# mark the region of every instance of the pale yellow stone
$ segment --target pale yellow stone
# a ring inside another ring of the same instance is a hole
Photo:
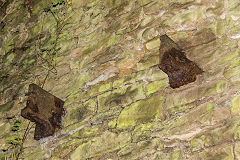
[[[72,153],[71,152],[70,159],[73,160],[83,160],[97,156],[102,155],[106,153],[115,151],[119,149],[125,145],[130,139],[130,133],[124,132],[123,132],[118,135],[115,133],[107,131],[105,131],[101,136],[94,138],[81,145]]]
[[[240,73],[240,66],[238,66],[236,67],[226,71],[224,74],[225,77],[229,79],[230,78],[234,76],[235,75],[236,75]]]
[[[240,112],[240,95],[239,95],[235,97],[234,97],[231,102],[232,106],[231,108],[231,112],[234,114],[239,114]]]
[[[169,94],[166,99],[166,103],[165,104],[167,108],[178,106],[190,103],[194,101],[203,97],[217,94],[221,93],[225,90],[227,85],[226,81],[222,80],[221,80],[214,82],[201,86],[194,88],[190,88],[190,89],[175,93]]]
[[[146,48],[149,50],[153,49],[158,47],[159,49],[160,45],[160,39],[158,38],[156,38],[146,43]]]
[[[99,92],[103,92],[111,89],[112,85],[112,83],[106,83],[108,84],[104,84],[99,87]]]
[[[164,97],[161,95],[156,95],[144,100],[138,101],[132,104],[128,107],[124,108],[118,118],[117,125],[117,129],[119,130],[126,129],[143,122],[147,122],[151,120],[153,120],[159,117],[162,111],[162,104]]]
[[[159,90],[163,89],[168,86],[168,81],[169,80],[165,79],[161,81],[155,81],[151,83],[146,85],[146,94],[147,96],[158,91]]]
[[[114,119],[108,123],[108,127],[111,128],[115,128],[117,123],[117,118]]]

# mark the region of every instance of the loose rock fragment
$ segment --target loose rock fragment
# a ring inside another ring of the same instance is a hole
[[[196,79],[196,75],[201,74],[203,71],[193,62],[188,59],[187,58],[184,53],[175,42],[166,35],[162,35],[160,38],[161,42],[160,49],[160,59],[159,68],[167,74],[169,78],[170,87],[174,88],[178,88],[179,87],[195,81]]]
[[[51,136],[55,134],[57,130],[61,128],[61,119],[65,112],[64,107],[63,109],[64,101],[54,96],[41,88],[35,84],[30,84],[28,93],[29,95],[26,106],[21,112],[22,117],[23,117],[30,120],[31,121],[36,123],[35,131],[34,135],[34,139],[38,140],[45,137]]]

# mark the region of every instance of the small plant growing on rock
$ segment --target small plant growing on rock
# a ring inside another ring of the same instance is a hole
[[[60,5],[64,3],[64,0],[52,0],[52,6],[55,7],[58,5]]]
[[[23,147],[24,141],[25,141],[28,134],[32,126],[30,126],[30,122],[29,122],[27,127],[25,130],[23,136],[21,131],[20,133],[20,129],[22,125],[22,121],[14,116],[7,116],[6,119],[13,122],[13,124],[11,128],[11,134],[9,134],[5,140],[6,140],[6,145],[5,145],[0,148],[3,153],[4,151],[4,157],[0,158],[1,159],[15,159],[17,160],[23,151]]]
[[[14,124],[11,130],[15,132],[19,130],[21,122],[21,120],[16,120],[14,123]]]
[[[45,13],[46,12],[47,12],[51,11],[51,7],[56,7],[56,6],[64,4],[66,2],[63,0],[52,0],[52,6],[48,6],[43,9]]]

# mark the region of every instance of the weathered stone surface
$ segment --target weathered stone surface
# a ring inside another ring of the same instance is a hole
[[[215,40],[216,40],[216,36],[215,35],[211,29],[204,28],[199,31],[198,31],[191,36],[192,37],[187,38],[183,37],[182,39],[178,41],[178,44],[181,46],[183,46],[183,49],[186,49],[201,45],[202,44],[207,44]]]
[[[71,154],[70,159],[74,160],[81,159],[85,159],[94,157],[98,155],[101,155],[106,153],[115,151],[126,144],[130,139],[130,134],[125,132],[121,133],[118,135],[112,132],[106,131],[99,137],[97,137],[81,145]]]
[[[225,144],[221,144],[223,145],[220,145],[213,147],[210,148],[205,151],[198,153],[197,153],[193,156],[190,158],[195,159],[203,158],[206,159],[224,159],[222,160],[234,159],[233,151],[232,149],[232,145]]]
[[[86,138],[95,136],[95,135],[100,133],[100,129],[99,126],[96,126],[92,127],[85,127],[76,132],[71,136],[73,137],[82,138]]]
[[[43,147],[37,147],[33,149],[32,148],[28,148],[24,150],[24,154],[26,155],[24,159],[30,160],[35,159],[42,159],[46,158],[45,159],[50,157],[47,153],[47,151],[43,149],[41,148]]]
[[[239,114],[240,112],[240,96],[238,96],[240,95],[236,96],[232,99],[231,104],[232,104],[231,111],[233,114]]]
[[[143,83],[139,83],[141,84],[136,84],[129,86],[124,86],[110,92],[105,92],[107,93],[98,96],[98,112],[103,112],[115,107],[125,106],[136,101],[137,100],[145,98],[144,92],[143,89]]]
[[[147,50],[151,50],[160,46],[160,41],[159,37],[157,37],[155,38],[150,41],[146,43],[146,48]]]
[[[132,104],[128,107],[124,108],[118,118],[117,125],[117,129],[120,130],[135,126],[136,125],[143,122],[148,122],[159,118],[162,112],[162,104],[164,97],[161,95],[157,95],[149,98],[148,99],[139,101]]]
[[[162,131],[152,134],[153,137],[157,136],[158,137],[166,138],[166,141],[170,141],[173,142],[177,140],[181,140],[188,141],[192,140],[194,137],[201,136],[205,131],[209,130],[209,131],[215,128],[219,129],[229,117],[230,116],[230,112],[225,108],[219,108],[210,103],[206,103],[204,104],[197,106],[199,107],[194,108],[188,112],[179,117],[178,116],[168,120],[168,123],[163,123],[161,128],[157,130],[162,130]],[[212,137],[218,137],[217,139],[219,139],[219,137],[218,133],[217,135]],[[216,133],[221,132],[218,130],[216,130]],[[201,114],[201,117],[198,117],[199,114]],[[201,142],[197,144],[201,145]],[[208,134],[204,134],[205,136]],[[232,121],[230,124],[233,123]],[[224,128],[223,131],[224,133]]]
[[[64,102],[58,98],[52,95],[35,84],[31,84],[30,83],[28,92],[29,96],[27,102],[26,108],[22,109],[21,113],[22,117],[23,117],[30,120],[31,121],[36,123],[36,126],[34,135],[34,139],[38,140],[45,137],[49,136],[53,136],[56,132],[57,130],[61,128],[61,121],[62,117],[64,114],[64,107],[63,109]]]
[[[52,154],[53,159],[62,159],[68,155],[75,149],[80,145],[84,143],[85,141],[85,139],[74,139],[72,140],[71,140],[67,142],[61,144],[57,147],[54,150],[53,156]]]
[[[13,103],[10,102],[0,105],[0,112],[4,112],[8,111],[12,108],[12,104]]]
[[[63,120],[63,126],[65,126],[65,127],[73,124],[79,122],[85,118],[90,116],[93,115],[94,112],[96,112],[97,106],[97,100],[95,99],[91,99],[86,102],[85,103],[70,107],[66,107],[66,115]]]
[[[158,56],[154,55],[150,56],[148,56],[144,58],[140,61],[137,63],[136,70],[138,70],[138,71],[147,69],[153,66],[156,66],[157,65],[159,61],[158,60]]]
[[[230,78],[237,74],[239,74],[240,73],[239,69],[240,71],[240,67],[238,65],[237,67],[227,70],[224,75],[226,78]]]
[[[159,81],[155,81],[151,83],[146,85],[146,94],[147,96],[160,90],[163,89],[168,86],[168,81],[166,78],[165,80]]]
[[[13,156],[18,154],[22,136],[27,128],[28,121],[23,119],[20,115],[22,109],[26,102],[27,84],[35,83],[40,86],[44,85],[44,89],[65,101],[66,115],[63,119],[63,128],[53,137],[44,138],[39,141],[34,140],[34,128],[31,129],[24,143],[23,151],[18,159],[80,159],[109,160],[121,159],[125,160],[140,159],[154,160],[159,159],[169,160],[202,159],[240,159],[239,144],[240,137],[239,120],[239,86],[240,78],[239,65],[240,29],[239,0],[202,1],[184,0],[167,1],[149,0],[60,0],[27,2],[19,0],[0,0],[0,138],[0,159],[14,159]],[[158,68],[160,36],[165,34],[172,38],[177,43],[172,43],[172,47],[184,53],[187,58],[198,65],[204,72],[196,78],[195,82],[173,89],[169,85],[168,75]],[[15,124],[15,118],[22,122]]]
[[[113,87],[115,88],[119,87],[128,83],[134,83],[135,82],[134,78],[136,77],[136,73],[132,73],[134,74],[125,75],[122,77],[121,77],[113,82]]]
[[[190,105],[185,105],[173,107],[174,108],[169,109],[169,113],[172,114],[179,112],[188,110],[189,109],[194,107],[194,105],[188,104]]]
[[[1,134],[0,132],[0,137],[4,136],[3,135],[8,133],[10,129],[10,124],[8,123],[3,124],[3,122],[0,126]]]
[[[150,140],[152,141],[148,140],[142,141],[136,144],[137,143],[131,143],[122,148],[118,153],[119,158],[123,160],[126,159],[136,159],[138,158],[143,159],[147,157],[155,152],[157,151],[155,150],[161,150],[163,146],[162,145],[161,140],[156,138],[157,139]]]
[[[226,81],[222,80],[219,80],[219,81],[203,85],[196,88],[192,88],[188,89],[183,92],[179,92],[168,95],[166,99],[166,104],[165,104],[167,108],[175,106],[178,106],[190,103],[196,101],[196,100],[201,98],[207,96],[215,95],[221,93],[226,89],[227,85]]]
[[[240,152],[239,154],[240,149],[239,151],[240,147],[240,144],[239,143],[235,143],[235,154],[236,158],[240,159],[238,158],[240,158]]]
[[[111,128],[115,128],[117,123],[117,119],[116,118],[114,119],[108,123],[108,127]]]

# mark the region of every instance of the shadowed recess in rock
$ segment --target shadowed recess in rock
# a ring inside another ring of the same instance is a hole
[[[64,103],[65,102],[56,97],[39,87],[38,85],[34,84],[30,84],[29,86],[28,97],[26,106],[21,112],[22,117],[28,119],[36,124],[34,136],[34,139],[38,140],[45,137],[52,136],[56,133],[57,130],[61,128],[61,121],[63,114],[64,116],[65,111],[63,107]]]
[[[167,74],[169,78],[170,87],[173,88],[179,88],[179,87],[195,81],[197,75],[202,73],[203,71],[193,62],[186,57],[184,53],[175,42],[166,35],[162,35],[160,38],[161,43],[160,48],[160,59],[159,68]]]

